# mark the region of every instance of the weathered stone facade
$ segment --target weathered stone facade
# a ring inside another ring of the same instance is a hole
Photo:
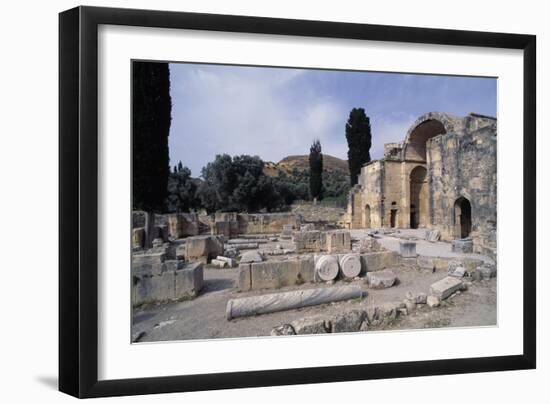
[[[388,227],[411,228],[423,227],[440,230],[442,239],[446,241],[463,238],[472,238],[474,251],[493,256],[496,251],[496,228],[497,178],[496,165],[497,119],[472,113],[464,117],[458,117],[443,113],[432,112],[421,116],[409,129],[402,143],[387,144],[383,159],[370,162],[362,168],[358,183],[350,192],[346,224],[351,228],[373,228]]]

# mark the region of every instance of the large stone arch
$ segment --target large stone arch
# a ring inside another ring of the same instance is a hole
[[[430,112],[419,117],[408,130],[403,144],[402,155],[402,160],[426,162],[426,143],[429,139],[438,135],[455,131],[460,120],[459,118],[444,113],[434,112]]]

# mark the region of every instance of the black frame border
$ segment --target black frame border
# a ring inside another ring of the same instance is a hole
[[[536,36],[515,34],[422,28],[258,17],[81,6],[59,13],[59,391],[82,398],[300,384],[512,370],[536,368]],[[506,356],[290,369],[98,381],[98,343],[97,224],[98,214],[97,73],[97,33],[99,24],[298,36],[515,49],[523,50],[524,57],[523,122],[524,217],[523,242],[523,354]]]

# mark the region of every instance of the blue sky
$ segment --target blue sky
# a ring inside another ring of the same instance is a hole
[[[172,108],[172,122],[169,140],[171,166],[180,161],[191,169],[193,176],[199,176],[204,165],[221,153],[259,155],[263,160],[276,162],[288,155],[308,153],[310,144],[315,137],[320,139],[324,153],[347,159],[347,146],[344,129],[350,110],[354,107],[363,107],[370,118],[372,135],[371,158],[376,159],[382,157],[384,143],[402,141],[410,125],[422,114],[433,110],[462,116],[472,112],[496,116],[496,79],[449,76],[275,68],[176,63],[170,65]]]

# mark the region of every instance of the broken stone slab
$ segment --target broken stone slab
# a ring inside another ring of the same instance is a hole
[[[430,294],[439,298],[443,300],[447,298],[454,293],[459,290],[463,288],[463,282],[459,279],[451,276],[447,276],[431,285],[430,290]]]
[[[243,254],[240,261],[241,264],[246,263],[262,262],[263,260],[263,256],[257,251],[248,251],[244,253]]]
[[[352,310],[344,312],[335,315],[330,318],[331,330],[332,333],[347,332],[355,332],[360,330],[362,325],[365,321],[367,317],[366,311],[362,310]]]
[[[315,277],[314,272],[314,261],[312,256],[302,256],[291,259],[283,260],[283,259],[252,263],[250,264],[250,286],[252,290],[276,288],[299,285],[308,282],[313,282]]]
[[[465,253],[472,253],[473,251],[473,241],[470,239],[460,239],[456,240],[452,240],[452,252]]]
[[[284,324],[273,328],[270,333],[271,336],[277,336],[292,335],[296,335],[296,333],[292,325],[288,324]]]
[[[315,230],[315,225],[312,223],[305,223],[307,224],[302,224],[300,227],[300,231],[306,231]]]
[[[219,268],[223,268],[228,267],[228,263],[225,261],[216,259],[212,259],[211,261],[211,265],[212,265]]]
[[[367,275],[367,281],[370,288],[379,289],[389,288],[389,287],[393,286],[397,278],[393,272],[389,270],[382,270],[384,271],[368,272]]]
[[[428,306],[432,308],[434,307],[438,307],[440,304],[440,300],[437,296],[429,295],[427,298],[426,302]]]
[[[401,240],[400,242],[399,240],[400,250],[400,255],[404,258],[415,258],[417,257],[416,248],[416,242],[414,241],[406,240]]]
[[[226,265],[229,267],[233,267],[236,265],[236,261],[233,258],[224,256],[218,256],[217,255],[216,260],[221,261],[223,261],[228,264]]]
[[[338,276],[339,270],[339,264],[337,258],[333,256],[329,255],[323,255],[316,260],[315,267],[315,272],[316,278],[322,281],[330,281],[334,280]]]
[[[441,234],[439,230],[435,229],[435,230],[428,231],[426,234],[426,240],[430,242],[436,242],[440,240]]]
[[[320,316],[314,316],[310,317],[307,317],[295,320],[291,324],[297,335],[321,334],[325,333],[329,333],[331,328],[330,322],[324,318]]]
[[[341,256],[339,260],[340,267],[343,277],[347,279],[353,279],[360,275],[362,267],[361,266],[361,262],[360,258],[358,254],[346,254]]]
[[[361,299],[363,295],[361,290],[358,286],[352,285],[345,286],[307,289],[261,295],[232,299],[228,301],[226,309],[226,317],[229,321],[234,318],[270,313],[333,302],[355,299]],[[298,331],[293,323],[294,330]]]
[[[449,275],[458,278],[463,278],[467,273],[466,268],[462,266],[459,266],[454,269],[454,271]]]

